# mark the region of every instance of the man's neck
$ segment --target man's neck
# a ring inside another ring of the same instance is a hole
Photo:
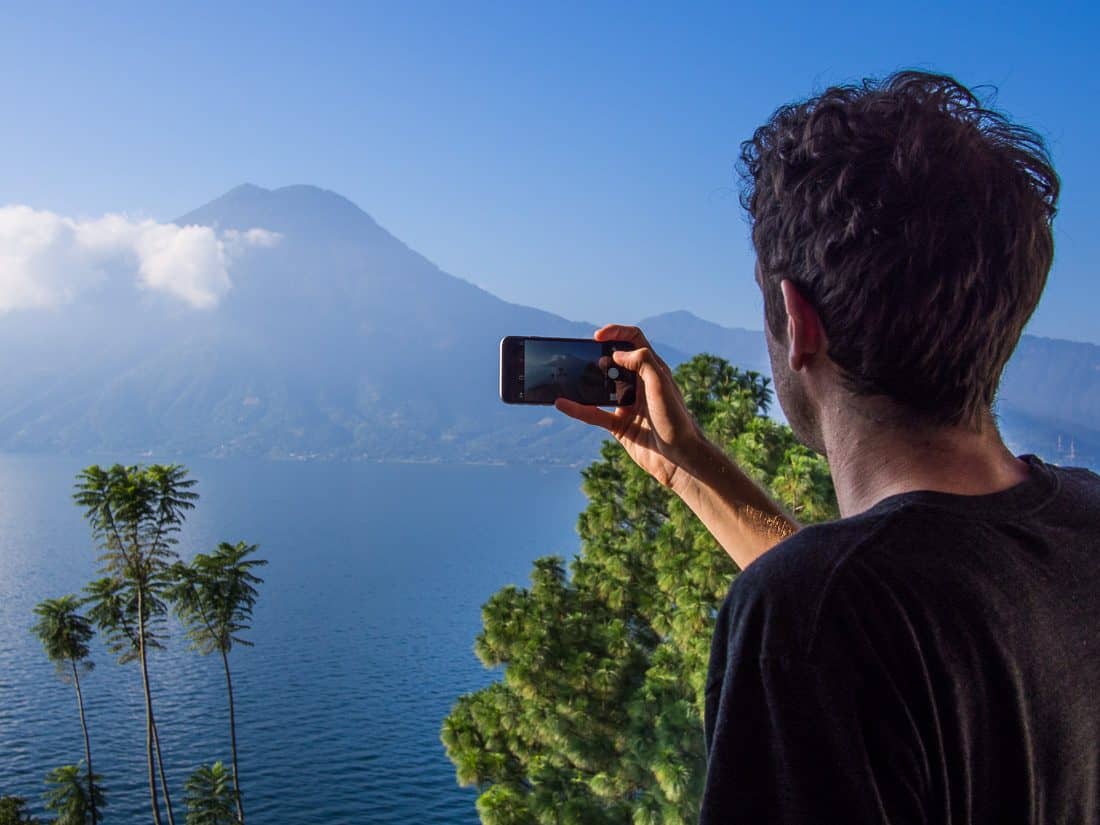
[[[983,495],[1008,489],[1027,479],[1029,472],[1027,464],[1014,456],[1002,442],[991,415],[986,417],[981,433],[959,428],[931,431],[902,427],[888,427],[849,411],[847,415],[833,415],[834,420],[823,420],[823,434],[841,515],[847,517],[865,511],[888,496],[918,490],[931,490],[963,495]]]

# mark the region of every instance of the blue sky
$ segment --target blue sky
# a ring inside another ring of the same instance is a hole
[[[5,108],[0,150],[4,163],[0,201],[86,218],[117,211],[167,221],[246,181],[269,187],[308,182],[344,193],[402,239],[447,270],[506,298],[593,322],[625,320],[682,307],[722,324],[762,328],[746,225],[737,206],[733,168],[739,143],[779,105],[831,84],[911,66],[951,72],[968,84],[996,84],[1000,106],[1047,137],[1065,185],[1056,227],[1057,259],[1047,290],[1028,332],[1100,343],[1098,268],[1100,77],[1092,58],[1100,33],[1100,13],[1083,4],[844,4],[842,11],[822,4],[303,4],[37,4],[6,8],[0,34],[0,98]]]

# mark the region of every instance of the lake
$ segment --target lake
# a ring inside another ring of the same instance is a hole
[[[575,519],[585,504],[578,470],[513,467],[187,460],[201,498],[189,517],[178,549],[183,557],[213,549],[219,541],[259,543],[259,556],[269,560],[254,617],[253,648],[235,647],[230,658],[235,687],[242,791],[247,819],[253,823],[477,823],[474,790],[459,788],[438,736],[441,724],[456,698],[500,677],[482,667],[472,652],[483,602],[505,583],[527,584],[532,559],[554,553],[570,557],[579,550]],[[97,572],[89,528],[71,499],[74,476],[93,458],[0,456],[0,793],[24,796],[39,813],[47,770],[83,758],[83,747],[73,688],[58,679],[30,627],[36,602],[80,590]],[[192,653],[173,622],[167,648],[149,657],[155,708],[178,824],[184,820],[183,781],[198,763],[230,759],[225,691],[219,659]],[[102,775],[108,803],[104,819],[108,825],[151,821],[145,773],[143,701],[137,665],[119,666],[97,641],[92,652],[97,667],[83,679],[95,768]]]

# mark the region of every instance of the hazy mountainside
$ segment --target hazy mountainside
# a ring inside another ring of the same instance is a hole
[[[498,401],[498,343],[505,334],[590,336],[593,328],[539,310],[507,303],[463,280],[447,274],[387,232],[353,203],[333,193],[305,185],[269,190],[245,184],[175,222],[246,231],[257,226],[282,234],[277,246],[252,251],[232,269],[233,286],[214,309],[198,310],[119,281],[62,309],[11,313],[0,317],[0,366],[7,377],[0,389],[0,450],[102,450],[187,454],[356,457],[414,460],[587,460],[600,435],[546,408],[508,408]]]
[[[1100,468],[1100,345],[1045,338],[1025,334],[1005,370],[995,410],[999,418],[1002,433],[1009,447],[1017,453],[1032,452],[1054,463]],[[641,323],[651,337],[688,352],[710,351],[746,368],[771,375],[763,332],[724,328],[685,312],[674,312],[647,319]]]
[[[678,350],[691,353],[708,352],[725,358],[745,370],[753,370],[767,375],[771,374],[770,363],[762,331],[725,327],[702,319],[689,312],[681,310],[650,317],[638,322],[650,340],[674,347]]]
[[[997,408],[1006,439],[1057,463],[1088,466],[1100,471],[1100,345],[1025,335],[1007,366],[1001,386]]]
[[[306,185],[269,190],[247,184],[176,220],[226,230],[266,229],[282,235],[276,246],[254,249],[233,265],[232,287],[212,309],[194,309],[169,296],[114,278],[65,307],[0,314],[0,449],[87,452],[337,457],[388,460],[589,461],[602,435],[546,408],[505,407],[498,399],[498,343],[505,334],[589,336],[594,326],[507,302],[440,269],[379,226],[371,217],[342,196]],[[1024,443],[1054,444],[1059,435],[1081,455],[1100,455],[1095,423],[1100,420],[1100,347],[1026,338],[1006,378],[1002,415]],[[715,352],[746,368],[769,373],[762,332],[723,328],[681,311],[643,320],[648,336],[671,364],[699,351]]]

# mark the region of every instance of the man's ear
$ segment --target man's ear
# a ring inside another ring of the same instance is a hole
[[[824,329],[817,312],[790,280],[783,279],[780,284],[786,309],[789,366],[794,371],[799,371],[812,356],[825,350],[825,342]]]

